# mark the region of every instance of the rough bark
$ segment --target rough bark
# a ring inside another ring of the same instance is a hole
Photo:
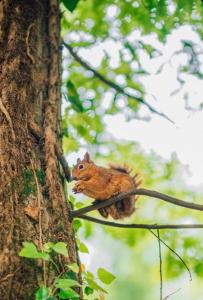
[[[56,144],[59,143],[60,122],[60,49],[59,20],[59,6],[57,0],[45,0],[41,1],[33,0],[2,0],[0,4],[0,299],[34,299],[34,293],[39,284],[45,281],[49,284],[58,273],[48,265],[26,259],[20,258],[18,254],[23,241],[33,241],[40,249],[45,241],[60,241],[67,242],[69,250],[69,262],[76,261],[76,251],[73,231],[69,216],[70,207],[64,196],[63,182],[55,152]],[[30,129],[31,124],[37,124],[44,135],[40,141],[35,138]]]

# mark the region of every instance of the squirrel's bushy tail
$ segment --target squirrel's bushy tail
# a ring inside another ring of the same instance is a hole
[[[132,195],[108,207],[108,211],[112,218],[117,219],[121,219],[132,215],[135,210],[135,202],[138,198],[138,196],[136,196]],[[128,175],[132,178],[133,184],[136,188],[141,185],[142,180],[139,174],[131,175],[132,169],[131,169],[125,165],[124,166],[114,165],[110,165],[109,168],[118,172],[124,173]]]

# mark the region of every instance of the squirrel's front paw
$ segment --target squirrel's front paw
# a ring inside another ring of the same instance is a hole
[[[81,182],[78,182],[78,184],[77,182],[72,190],[75,194],[78,193],[79,193],[83,192],[84,188]]]

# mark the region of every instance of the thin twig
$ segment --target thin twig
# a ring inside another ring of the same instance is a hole
[[[161,247],[160,236],[159,229],[157,229],[158,243],[159,259],[159,265],[160,281],[160,300],[162,300],[163,294],[163,281],[162,266],[162,258]]]
[[[163,300],[165,300],[169,299],[169,297],[175,294],[181,290],[181,288],[180,288],[175,291],[171,293],[165,297],[164,298]]]
[[[164,113],[160,112],[159,112],[143,99],[144,98],[134,96],[134,95],[127,92],[124,89],[114,82],[106,78],[100,73],[93,68],[78,55],[69,44],[63,41],[63,45],[67,48],[73,57],[85,68],[93,73],[95,77],[96,77],[102,81],[102,82],[111,87],[119,93],[124,95],[146,106],[151,112],[156,114],[166,119],[173,124],[175,123],[167,116]]]
[[[189,208],[195,210],[203,211],[203,205],[193,203],[184,201],[167,195],[159,192],[145,189],[139,189],[133,188],[133,189],[127,192],[123,193],[121,193],[117,196],[111,198],[107,200],[104,200],[99,203],[93,204],[80,209],[76,210],[71,213],[72,217],[77,217],[91,211],[108,206],[121,200],[129,196],[134,195],[143,195],[151,197],[156,199],[160,199],[178,206]]]
[[[41,204],[41,193],[38,180],[34,167],[33,161],[31,159],[31,164],[34,176],[35,183],[37,188],[37,197],[38,215],[39,233],[39,246],[41,251],[43,251],[42,231],[42,221]],[[46,287],[46,265],[44,259],[43,262],[43,268],[44,284]]]
[[[88,221],[104,225],[114,227],[122,228],[126,228],[131,229],[129,228],[140,229],[161,229],[159,230],[166,229],[199,229],[203,228],[203,224],[165,224],[161,225],[155,224],[126,224],[118,223],[107,221],[84,215],[81,215],[76,218],[78,218],[83,219]]]
[[[65,158],[62,152],[62,150],[61,152],[58,144],[56,144],[55,151],[56,151],[56,155],[60,163],[64,173],[66,179],[69,183],[71,180],[71,174],[70,169],[68,163]]]
[[[164,240],[159,237],[160,242],[168,248],[174,255],[178,257],[178,258],[183,264],[187,270],[189,275],[190,281],[192,281],[192,276],[191,272],[189,268],[185,262],[179,254],[167,244],[166,243]],[[158,240],[158,235],[156,235],[150,228],[149,230]]]
[[[203,228],[203,224],[192,224],[166,225],[159,225],[139,224],[123,224],[106,221],[88,216],[84,215],[80,216],[79,217],[79,218],[104,225],[113,227],[126,228],[131,229],[129,228],[137,229],[141,228],[143,229],[147,229],[158,239],[159,243],[159,250],[160,270],[160,299],[162,300],[163,286],[162,269],[162,265],[161,250],[160,243],[164,244],[174,255],[178,257],[186,268],[189,274],[190,280],[191,281],[192,281],[192,277],[190,269],[188,267],[184,261],[177,252],[176,252],[160,238],[159,230],[162,229],[182,229],[186,228],[190,229],[199,228]],[[172,295],[178,292],[181,288],[166,296],[163,300],[167,299]],[[157,235],[150,229],[157,229],[158,235]]]

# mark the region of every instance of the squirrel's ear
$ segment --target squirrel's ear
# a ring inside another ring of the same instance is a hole
[[[90,156],[88,152],[86,152],[84,156],[84,160],[87,162],[92,162],[90,158]]]

